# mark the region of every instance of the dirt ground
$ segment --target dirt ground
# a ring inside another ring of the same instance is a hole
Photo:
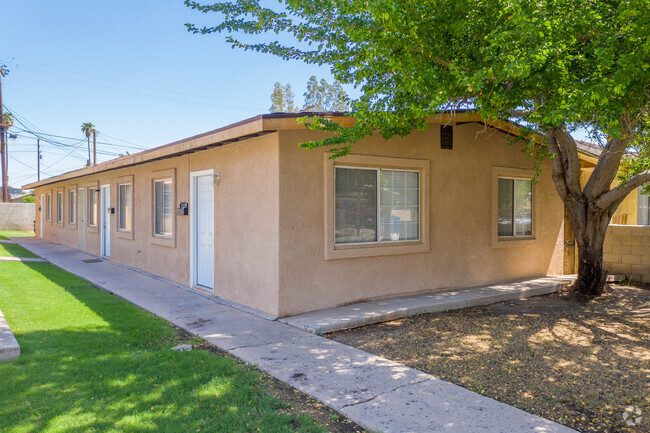
[[[620,432],[633,433],[650,432],[650,284],[620,284],[611,286],[605,295],[587,302],[575,300],[566,292],[551,295],[448,312],[422,315],[329,335],[331,339],[402,363],[487,396],[584,432]]]

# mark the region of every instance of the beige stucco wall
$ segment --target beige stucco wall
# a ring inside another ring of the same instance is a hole
[[[650,226],[610,225],[607,230],[604,246],[604,255],[605,267],[611,274],[624,275],[632,280],[646,283],[650,283]]]
[[[186,155],[90,175],[36,188],[38,210],[41,194],[52,193],[52,219],[56,219],[56,191],[65,189],[65,223],[45,222],[45,239],[77,247],[77,227],[67,224],[68,188],[111,185],[111,206],[117,207],[118,177],[133,176],[134,212],[133,240],[118,233],[116,215],[111,218],[111,260],[151,272],[185,285],[190,284],[190,216],[175,216],[175,236],[173,245],[158,245],[152,237],[152,179],[158,171],[175,170],[175,207],[182,201],[190,202],[190,172],[211,169],[221,176],[215,187],[215,295],[276,316],[284,316],[365,299],[454,287],[463,287],[522,278],[562,273],[563,242],[557,238],[562,232],[563,208],[550,178],[550,164],[544,164],[541,178],[534,191],[535,240],[494,246],[494,167],[532,171],[532,163],[527,161],[517,145],[510,146],[502,133],[472,122],[454,127],[454,150],[440,150],[438,126],[388,143],[376,136],[354,146],[354,154],[423,160],[429,168],[427,186],[428,247],[425,252],[327,260],[325,249],[325,212],[326,168],[324,150],[299,150],[298,143],[319,135],[298,127]],[[85,227],[87,252],[100,255],[100,230]]]
[[[52,221],[45,223],[44,239],[77,247],[78,234],[76,225],[68,225],[67,192],[69,188],[110,185],[110,205],[117,208],[118,177],[133,176],[134,219],[133,224],[133,240],[117,233],[117,215],[111,215],[110,227],[111,261],[142,269],[185,285],[190,285],[190,216],[175,216],[175,237],[171,246],[157,244],[152,236],[152,179],[156,172],[173,169],[175,173],[175,208],[181,201],[190,202],[190,172],[211,169],[221,174],[215,185],[215,275],[214,293],[218,296],[277,316],[278,308],[278,152],[277,135],[270,134],[219,147],[168,159],[96,174],[37,188],[36,195],[39,207],[41,194],[52,193]],[[98,228],[84,228],[86,232],[86,252],[100,256],[100,236]],[[56,222],[56,192],[65,187],[64,225]],[[40,214],[37,207],[37,222],[36,235],[40,236]]]
[[[299,150],[298,143],[315,134],[301,131],[280,131],[280,316],[289,315],[370,298],[426,291],[440,288],[463,287],[522,278],[562,273],[562,242],[558,242],[558,236],[562,233],[563,207],[550,177],[550,164],[546,163],[535,191],[537,240],[524,246],[492,248],[493,167],[532,169],[532,163],[525,159],[518,145],[510,146],[502,133],[474,123],[455,126],[454,133],[454,150],[440,150],[438,126],[388,143],[378,136],[354,145],[353,154],[375,155],[426,160],[430,162],[430,179],[428,187],[430,252],[342,259],[325,260],[324,150]]]
[[[34,227],[35,205],[34,203],[21,203],[0,203],[0,230],[11,230],[32,231]]]

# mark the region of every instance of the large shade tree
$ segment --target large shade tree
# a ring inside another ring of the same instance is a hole
[[[374,132],[388,138],[426,127],[430,119],[446,109],[471,108],[485,119],[497,121],[517,120],[520,124],[527,151],[537,162],[548,156],[552,159],[552,176],[557,190],[568,211],[575,232],[579,258],[577,292],[591,296],[602,293],[607,276],[603,266],[603,243],[607,226],[618,205],[631,192],[650,181],[649,120],[648,105],[650,90],[649,0],[320,0],[285,0],[267,8],[258,0],[234,0],[211,4],[185,1],[191,8],[206,13],[216,13],[214,25],[200,28],[188,23],[189,30],[199,33],[225,32],[231,45],[319,65],[328,64],[335,79],[358,87],[361,96],[352,102],[352,114],[357,120],[352,128],[345,128],[325,119],[313,119],[312,126],[334,132],[330,138],[318,142],[304,143],[303,147],[331,146],[334,157],[349,152],[353,143]],[[585,186],[581,186],[576,131],[586,131],[603,145],[602,155]],[[612,186],[617,174],[622,183]]]

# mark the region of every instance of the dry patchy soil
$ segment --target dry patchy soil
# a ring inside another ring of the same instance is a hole
[[[545,296],[455,311],[417,316],[329,335],[332,339],[399,362],[474,391],[584,432],[620,432],[633,433],[650,432],[650,285],[612,285],[606,294],[588,302],[575,300],[566,292]],[[630,405],[642,410],[643,419],[636,426],[628,426],[623,420],[623,413]]]

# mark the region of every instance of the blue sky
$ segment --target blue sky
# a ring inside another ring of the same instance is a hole
[[[0,47],[0,64],[5,64],[11,72],[2,80],[3,102],[26,126],[17,125],[9,131],[18,134],[18,138],[9,141],[9,184],[17,186],[36,180],[36,138],[20,129],[37,132],[42,138],[41,179],[84,166],[87,155],[86,141],[79,127],[84,122],[95,123],[98,133],[98,161],[112,159],[119,153],[158,146],[267,112],[270,105],[269,97],[276,81],[293,84],[297,105],[302,105],[306,82],[311,75],[332,80],[327,68],[286,61],[267,55],[232,49],[225,41],[225,35],[195,35],[187,32],[184,23],[209,24],[216,17],[201,14],[186,7],[181,0],[84,0],[24,0],[16,1],[2,0],[2,23],[3,43]]]

